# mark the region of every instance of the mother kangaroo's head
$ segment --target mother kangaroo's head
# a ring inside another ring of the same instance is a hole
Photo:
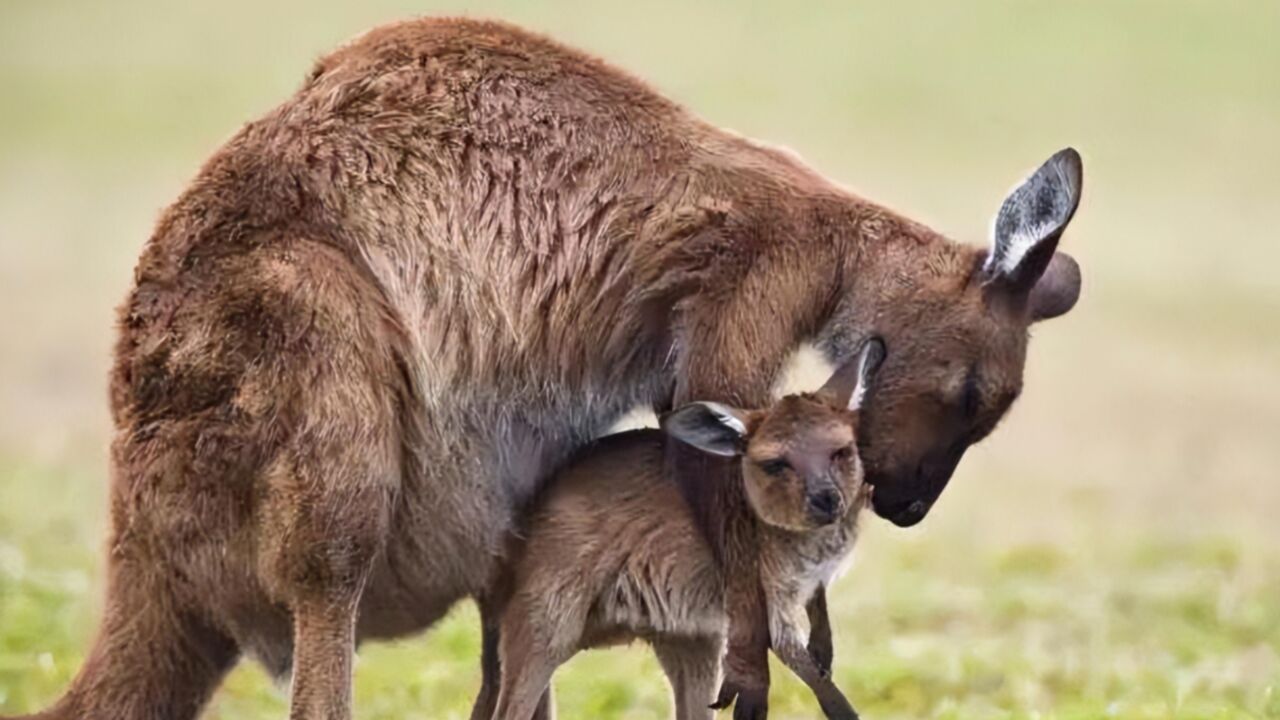
[[[1055,154],[1007,197],[996,216],[990,250],[916,237],[912,228],[890,229],[881,243],[866,242],[844,299],[818,336],[818,344],[831,359],[847,357],[866,334],[883,336],[889,353],[866,405],[858,445],[874,492],[873,506],[876,513],[900,526],[911,526],[923,519],[942,492],[967,448],[988,435],[1021,392],[1029,325],[1064,314],[1076,304],[1082,279],[1076,261],[1055,249],[1080,200],[1082,165],[1077,152],[1068,148]]]

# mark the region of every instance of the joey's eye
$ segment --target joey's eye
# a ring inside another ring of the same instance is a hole
[[[831,456],[833,461],[845,461],[852,457],[853,453],[853,446],[849,445],[834,451]]]
[[[759,464],[760,468],[769,475],[779,475],[786,471],[789,467],[789,463],[784,459],[779,458],[760,462]]]

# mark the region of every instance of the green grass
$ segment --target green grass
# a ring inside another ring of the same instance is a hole
[[[497,15],[552,33],[627,67],[714,122],[793,148],[838,180],[969,242],[984,242],[988,221],[1009,185],[1054,150],[1072,143],[1086,156],[1086,198],[1063,244],[1083,265],[1086,289],[1077,310],[1034,331],[1025,394],[1006,424],[967,459],[924,527],[902,532],[873,521],[854,570],[834,589],[839,680],[868,718],[1280,718],[1280,359],[1277,196],[1280,190],[1280,4],[1255,0],[825,3],[654,2],[604,4],[573,0],[450,2],[379,0],[358,3],[0,0],[0,512],[0,714],[39,708],[62,690],[86,648],[100,595],[108,423],[104,388],[116,306],[155,217],[225,136],[291,93],[317,55],[375,23],[434,11]],[[357,672],[358,715],[367,718],[464,718],[478,678],[474,611],[461,608],[425,636],[362,649]],[[557,677],[564,717],[662,717],[667,699],[655,662],[640,648],[580,656]],[[214,718],[284,718],[285,695],[247,664],[231,675],[209,713]],[[815,706],[785,670],[775,668],[774,717],[814,717]]]
[[[877,528],[859,549],[859,563],[832,591],[837,647],[836,677],[866,716],[882,718],[1280,718],[1280,557],[1230,536],[1103,541],[1072,547],[1030,542],[996,548],[917,536],[905,541]],[[14,544],[0,546],[0,711],[34,710],[56,696],[80,661],[93,620],[95,557],[67,539],[54,521],[47,529],[18,539],[33,548],[30,559]],[[356,671],[357,702],[362,718],[465,718],[478,682],[478,621],[473,607],[462,606],[426,635],[392,644],[370,644],[361,650]],[[575,659],[556,677],[557,698],[567,717],[663,718],[669,705],[660,670],[643,646],[591,652]],[[213,718],[277,718],[286,715],[286,695],[255,666],[245,662],[227,681],[208,715]],[[775,662],[772,706],[776,718],[812,718],[816,706],[806,689]],[[73,480],[28,474],[21,479],[57,490]],[[28,520],[3,511],[0,526],[7,530]]]

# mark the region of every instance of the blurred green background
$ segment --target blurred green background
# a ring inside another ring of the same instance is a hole
[[[838,679],[868,718],[1280,718],[1280,203],[1280,2],[1069,2],[723,3],[650,2],[362,3],[0,0],[0,713],[42,707],[63,688],[85,651],[99,599],[109,425],[105,389],[114,315],[155,217],[225,137],[293,92],[316,56],[375,24],[419,14],[460,13],[508,18],[607,57],[718,124],[795,149],[831,177],[967,242],[984,243],[989,220],[1010,185],[1062,145],[1075,145],[1086,157],[1085,200],[1063,244],[1085,268],[1084,298],[1069,316],[1035,328],[1025,395],[1001,430],[971,454],[927,523],[905,532],[873,520],[854,568],[834,589]],[[475,612],[464,607],[423,637],[362,648],[357,669],[358,715],[365,718],[463,718],[478,681]],[[662,676],[643,647],[582,655],[556,677],[562,717],[657,718],[669,712]],[[287,696],[247,663],[232,675],[207,715],[214,718],[282,718]],[[799,683],[775,665],[774,718],[814,717],[818,708]]]

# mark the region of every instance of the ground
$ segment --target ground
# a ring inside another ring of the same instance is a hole
[[[979,243],[1007,187],[1059,147],[1074,144],[1086,158],[1085,200],[1062,246],[1080,260],[1086,280],[1081,304],[1069,315],[1034,329],[1026,392],[1003,427],[971,453],[927,522],[906,532],[871,519],[854,568],[832,589],[838,680],[867,718],[1280,718],[1280,376],[1280,293],[1276,195],[1280,190],[1280,5],[1272,3],[1135,2],[1011,3],[1001,1],[795,4],[511,2],[469,9],[522,22],[612,58],[716,123],[795,148],[820,170],[963,241]],[[73,674],[87,646],[100,596],[108,423],[105,394],[113,315],[154,218],[222,139],[290,93],[319,53],[378,21],[463,7],[391,0],[322,6],[304,2],[178,4],[149,0],[96,4],[59,0],[7,0],[0,8],[0,467],[0,715],[33,710],[51,702]],[[362,648],[356,674],[357,713],[364,718],[463,718],[478,681],[475,610],[461,607],[426,636]],[[556,676],[563,717],[657,718],[667,713],[667,695],[654,660],[638,647],[582,655]],[[207,715],[223,720],[285,717],[286,694],[247,663],[231,675]],[[774,666],[773,718],[814,718],[817,706],[783,668]]]

